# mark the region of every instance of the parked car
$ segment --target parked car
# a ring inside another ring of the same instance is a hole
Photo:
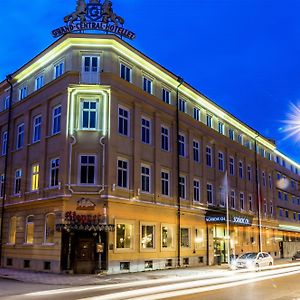
[[[249,252],[251,253],[246,253],[241,255],[235,260],[231,263],[232,269],[246,268],[249,269],[256,269],[261,267],[272,266],[274,263],[273,259],[271,255],[265,252]]]
[[[300,251],[297,251],[292,258],[292,260],[300,260]]]

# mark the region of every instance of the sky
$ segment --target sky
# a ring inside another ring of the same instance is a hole
[[[300,141],[293,138],[287,138],[287,133],[282,130],[285,125],[284,121],[292,114],[291,104],[300,105],[300,0],[294,0],[138,0],[112,0],[114,11],[125,19],[125,27],[136,33],[136,39],[128,42],[148,56],[174,73],[180,75],[187,82],[216,103],[265,136],[276,140],[278,149],[293,159],[300,163]],[[19,0],[17,1],[1,1],[1,12],[0,25],[2,38],[0,45],[0,81],[20,67],[55,41],[51,34],[52,30],[63,25],[63,17],[75,10],[76,0]]]

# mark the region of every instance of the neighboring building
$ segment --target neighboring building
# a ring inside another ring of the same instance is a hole
[[[0,114],[1,156],[0,160],[1,182],[3,187],[6,157],[8,161],[4,213],[2,266],[59,272],[72,269],[75,273],[91,273],[98,269],[113,273],[175,267],[179,255],[181,266],[194,266],[215,264],[218,256],[223,263],[227,261],[226,203],[228,198],[230,213],[230,255],[250,251],[258,251],[260,247],[278,259],[283,253],[283,241],[296,241],[300,232],[300,213],[299,164],[287,158],[277,150],[275,144],[218,106],[186,83],[179,87],[179,138],[180,172],[177,180],[176,91],[179,85],[176,76],[116,36],[108,35],[68,34],[61,38],[12,75],[13,87],[10,133],[8,138],[8,100],[10,89],[6,80],[0,84],[0,97],[3,101],[3,109]],[[177,190],[180,194],[180,214],[178,217]],[[258,185],[256,181],[256,164],[258,168]]]

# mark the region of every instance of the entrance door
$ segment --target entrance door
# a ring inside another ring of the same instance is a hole
[[[214,238],[214,252],[215,262],[216,264],[223,263],[227,263],[227,249],[226,240],[223,238]]]
[[[86,239],[88,238],[79,238],[78,241],[78,245],[76,250],[75,261],[75,273],[80,274],[89,274],[94,273],[95,269],[96,269],[95,262],[95,246],[94,241],[92,238]]]

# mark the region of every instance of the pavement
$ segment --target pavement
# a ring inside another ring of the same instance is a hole
[[[48,273],[4,268],[0,268],[0,278],[12,279],[24,282],[51,285],[75,286],[94,285],[101,285],[125,283],[132,282],[165,278],[181,278],[195,276],[211,277],[215,275],[220,277],[222,273],[230,272],[227,264],[219,266],[189,267],[161,270],[148,271],[136,273],[110,274],[112,275],[105,274],[77,275]],[[281,264],[291,262],[283,258],[282,260],[277,260],[275,264]]]

